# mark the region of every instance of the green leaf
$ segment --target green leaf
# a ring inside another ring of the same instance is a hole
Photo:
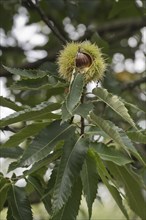
[[[35,172],[36,171],[37,171],[44,166],[48,165],[60,157],[61,155],[62,150],[56,150],[56,151],[51,154],[50,154],[45,158],[35,163],[32,166],[29,170],[24,171],[24,175],[26,176],[31,174]]]
[[[45,207],[49,214],[51,211],[51,197],[49,195],[44,197],[44,193],[45,191],[41,183],[36,177],[30,176],[29,176],[27,180],[27,182],[29,182],[37,192],[39,195],[39,196],[43,203]]]
[[[9,99],[4,97],[0,96],[0,104],[1,106],[6,107],[12,109],[16,111],[20,111],[21,110],[25,108],[21,106],[19,106],[15,103]]]
[[[13,217],[12,210],[12,209],[9,205],[7,213],[7,220],[17,220]]]
[[[66,102],[65,101],[62,105],[61,109],[62,113],[61,118],[63,123],[69,120],[72,116],[73,115],[69,113],[66,106]]]
[[[11,148],[0,148],[0,157],[7,158],[11,158],[16,159],[22,155],[23,153],[23,149],[19,147],[15,147]]]
[[[18,166],[27,166],[32,165],[32,164],[41,160],[49,155],[55,145],[61,140],[63,140],[67,138],[74,132],[74,128],[71,124],[69,127],[66,123],[62,125],[60,125],[60,121],[54,121],[54,122],[40,132],[38,136],[37,136],[26,150],[19,163],[18,162]]]
[[[0,178],[0,212],[2,210],[4,205],[7,198],[7,194],[10,188],[11,184],[9,180],[9,179],[1,177]]]
[[[47,101],[45,102],[44,102],[32,108],[28,108],[24,110],[14,113],[8,116],[1,120],[0,127],[4,126],[18,122],[33,120],[38,118],[46,114],[48,114],[48,112],[50,112],[59,108],[60,106],[60,104],[56,103],[52,103],[48,101]]]
[[[89,145],[87,140],[83,138],[80,137],[76,142],[76,137],[73,137],[66,141],[66,142],[63,149],[63,152],[59,168],[54,191],[53,198],[53,213],[56,214],[63,206],[67,201],[71,193],[71,189],[74,183],[75,178],[76,178],[81,170],[87,151]]]
[[[14,83],[11,87],[11,89],[20,90],[31,90],[46,89],[44,88],[48,89],[55,88],[59,89],[57,88],[62,88],[62,91],[64,91],[64,86],[65,88],[66,84],[59,81],[55,78],[52,76],[46,76],[44,77],[40,79],[41,78],[33,79],[23,79]]]
[[[115,201],[127,219],[129,219],[127,212],[123,204],[121,195],[120,194],[120,193],[117,188],[116,189],[113,185],[112,186],[109,182],[107,178],[108,177],[110,176],[109,173],[107,175],[107,171],[106,168],[104,164],[98,155],[96,153],[96,163],[98,171],[99,174],[103,182],[106,186],[110,192]],[[110,177],[109,180],[113,179]]]
[[[72,115],[72,112],[77,106],[80,101],[82,95],[84,84],[83,75],[79,73],[75,76],[75,77],[72,83],[69,94],[66,100],[66,107],[69,113]]]
[[[14,185],[12,185],[10,191],[9,189],[8,198],[8,202],[10,209],[11,207],[12,214],[12,218],[19,220],[33,220],[32,213],[29,201],[26,195],[24,188],[21,188]]]
[[[139,142],[145,144],[146,144],[146,135],[144,134],[140,131],[130,131],[126,132],[126,133],[131,140],[135,142]]]
[[[63,103],[62,108],[62,120],[63,122],[68,120],[69,119],[74,115],[76,114],[81,116],[85,118],[87,118],[87,117],[89,113],[93,108],[93,104],[89,103],[85,103],[81,104],[83,103],[80,104],[73,110],[72,115],[68,112],[66,105],[66,103]]]
[[[55,166],[54,166],[49,179],[47,184],[47,188],[46,188],[44,197],[50,195],[52,196],[53,194],[53,192],[57,176],[57,175],[59,164],[60,161],[58,160],[55,164]]]
[[[97,135],[102,136],[106,138],[110,137],[102,130],[98,127],[96,126],[93,126],[89,127],[89,128],[86,132],[86,134],[93,135]]]
[[[95,154],[93,154],[91,149],[89,149],[81,172],[81,176],[83,188],[84,194],[86,198],[87,204],[88,205],[89,219],[91,219],[92,211],[92,206],[94,201],[96,197],[97,189],[98,180],[99,178],[96,166],[96,159]]]
[[[110,146],[108,148],[105,144],[101,143],[94,143],[96,142],[92,143],[91,142],[90,147],[91,147],[97,152],[101,159],[105,160],[106,161],[111,161],[116,164],[120,166],[122,166],[128,163],[130,163],[133,161],[130,158],[117,149],[114,148]]]
[[[107,89],[100,88],[97,88],[93,89],[93,94],[97,96],[100,100],[104,102],[111,108],[126,121],[134,127],[136,128],[135,124],[133,120],[129,114],[127,109],[124,104],[120,99],[118,96],[114,95],[113,95],[106,90]]]
[[[73,112],[73,114],[77,114],[86,119],[89,113],[93,108],[93,104],[91,103],[82,103],[84,104],[81,103]]]
[[[97,116],[92,112],[90,113],[90,117],[93,123],[94,124],[96,125],[106,133],[107,133],[110,138],[116,143],[117,143],[119,147],[121,147],[129,154],[130,151],[145,167],[146,165],[145,163],[133,145],[131,141],[125,133],[121,129],[116,126],[111,122],[103,119],[102,118]],[[120,134],[119,132],[120,130]]]
[[[53,220],[66,220],[64,219],[72,220],[76,220],[76,219],[78,212],[80,204],[81,197],[82,193],[82,184],[80,178],[78,178],[75,182],[72,189],[72,192],[67,202],[63,207],[57,214],[57,215],[54,216],[50,219]]]
[[[126,106],[135,112],[135,114],[141,112],[139,113],[144,113],[145,115],[146,111],[145,110],[140,108],[136,105],[125,101],[126,100],[122,100],[125,105]]]
[[[20,144],[21,143],[27,138],[31,136],[33,136],[40,132],[41,130],[49,124],[49,122],[43,122],[41,123],[34,123],[27,126],[22,129],[17,133],[12,136],[10,136],[10,137],[6,142],[1,145],[1,147],[14,147]]]
[[[146,213],[145,209],[146,205],[146,202],[144,198],[144,193],[142,190],[142,185],[140,179],[136,174],[127,167],[120,167],[110,162],[108,162],[108,167],[110,171],[115,178],[119,180],[123,183],[126,194],[126,196],[128,203],[130,207],[141,219],[145,220],[146,218]]]
[[[48,85],[48,81],[47,83],[48,78],[46,77],[42,77],[44,78],[39,79],[41,78],[35,79],[24,79],[14,82],[12,86],[11,85],[11,89],[20,90],[36,90],[46,88]]]
[[[122,137],[121,137],[119,132],[118,131],[118,130],[114,124],[97,116],[92,112],[90,113],[90,117],[93,123],[96,125],[106,133],[107,133],[109,137],[113,140],[120,146],[127,151],[127,150],[129,151],[130,150],[136,152],[136,150],[132,144],[133,143],[128,144],[124,143]]]
[[[46,110],[46,112],[41,114],[41,111],[40,114],[38,114],[36,118],[32,120],[34,120],[37,121],[35,120],[39,121],[45,119],[46,121],[51,122],[55,120],[59,120],[61,117],[61,115],[59,114],[57,114],[49,112],[50,110],[47,112]]]
[[[128,17],[133,17],[141,15],[140,10],[136,6],[135,2],[130,0],[126,0],[126,4],[125,5],[125,1],[120,0],[118,1],[114,1],[113,7],[110,12],[109,16],[109,20],[110,19],[114,17],[118,19],[119,16],[124,18],[124,19]]]
[[[9,72],[13,74],[18,75],[25,78],[34,79],[41,78],[48,74],[48,72],[46,71],[40,70],[36,69],[38,70],[30,70],[26,69],[14,68],[8,67],[3,65],[4,68]]]

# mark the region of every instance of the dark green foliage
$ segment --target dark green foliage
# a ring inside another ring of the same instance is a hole
[[[19,220],[24,220],[26,219],[31,220],[33,219],[30,205],[29,201],[27,197],[24,189],[16,186],[14,185],[13,184],[9,190],[8,197],[8,205],[9,203],[8,210],[8,219],[14,219],[12,218]]]
[[[80,81],[82,77],[77,74],[72,83],[70,92],[63,104],[62,111],[60,115],[64,115],[62,120],[57,120],[51,116],[56,114],[52,111],[59,109],[61,105],[58,103],[50,103],[49,101],[40,104],[32,108],[26,106],[26,110],[21,110],[1,120],[2,125],[10,125],[15,122],[19,122],[25,120],[31,120],[31,124],[26,125],[22,130],[10,137],[10,139],[3,144],[0,150],[2,157],[10,157],[18,160],[10,165],[9,171],[20,167],[33,166],[23,173],[27,181],[38,194],[46,209],[53,219],[62,219],[69,215],[71,219],[76,219],[79,207],[82,191],[86,199],[89,213],[89,219],[91,219],[92,213],[92,206],[96,196],[99,179],[106,185],[124,215],[129,219],[126,209],[123,204],[120,189],[119,187],[123,186],[126,194],[125,196],[131,209],[139,216],[143,219],[145,218],[143,205],[144,197],[142,190],[144,186],[142,181],[137,181],[135,178],[137,174],[132,172],[126,164],[134,164],[134,159],[131,158],[132,155],[138,159],[141,166],[145,166],[145,162],[140,154],[132,143],[133,139],[138,141],[145,142],[145,134],[140,130],[138,131],[130,116],[123,101],[116,96],[112,96],[107,90],[100,88],[94,89],[93,92],[99,99],[103,101],[119,115],[127,121],[133,126],[133,131],[125,131],[117,126],[112,122],[97,115],[94,106],[98,105],[98,100],[94,99],[94,105],[89,102],[89,97],[86,102],[85,92],[83,89],[83,85]],[[26,213],[31,220],[31,212],[28,207],[27,210],[21,208],[22,203],[27,203],[27,199],[24,190],[10,184],[9,180],[1,179],[5,183],[1,193],[8,201],[9,206],[7,218],[24,219],[23,215]],[[57,165],[52,172],[52,174],[47,186],[44,182],[41,175],[44,175],[51,163]],[[69,119],[74,115],[78,115],[86,119],[87,129],[85,129],[85,124],[81,123],[79,118],[75,123],[70,124],[64,121]],[[22,150],[18,145],[31,136],[33,140],[26,145],[26,149]],[[96,134],[103,137],[102,143],[92,140]],[[23,193],[24,201],[19,200],[19,194]],[[14,205],[12,201],[13,196],[17,196]],[[84,97],[84,104],[80,101],[82,94]],[[140,200],[141,202],[140,209],[136,203]],[[135,183],[135,189],[129,189]],[[45,117],[41,118],[39,114],[44,114]],[[80,129],[85,132],[80,134]],[[82,184],[77,182],[82,180]],[[111,171],[112,177],[108,171]],[[17,178],[12,177],[12,180]]]
[[[4,135],[11,134],[6,141],[1,140],[0,157],[11,161],[7,173],[0,173],[0,211],[7,206],[7,220],[32,220],[32,203],[43,203],[48,215],[46,219],[59,220],[77,220],[83,195],[88,206],[88,218],[92,220],[92,209],[94,201],[98,198],[98,189],[99,183],[105,185],[126,219],[146,219],[145,203],[146,175],[146,133],[144,128],[145,122],[145,72],[136,69],[130,72],[124,66],[125,61],[131,62],[134,68],[134,62],[144,57],[143,27],[145,26],[145,9],[143,0],[96,0],[92,1],[76,0],[42,0],[38,1],[26,0],[9,0],[0,2],[1,18],[2,45],[0,47],[3,67],[1,69],[0,77],[5,77],[5,85],[8,90],[8,98],[4,95],[0,96],[0,105],[15,112],[0,120],[0,128]],[[70,83],[65,82],[58,74],[58,69],[56,60],[59,52],[67,42],[76,41],[80,42],[87,39],[97,44],[104,54],[103,56],[108,64],[104,79],[99,84],[96,82],[95,88],[88,90],[91,85],[85,85],[83,75],[75,71]],[[35,35],[30,39],[20,43],[12,30],[19,14],[27,18],[25,26],[38,25],[37,34],[41,35],[47,40],[42,44],[31,44]],[[44,58],[37,58],[35,62],[30,62],[28,53],[31,49],[37,53],[39,49],[45,53]],[[26,187],[18,187],[18,180],[26,180]],[[18,176],[16,168],[22,169],[22,174]],[[123,71],[119,68],[123,65]],[[135,45],[131,43],[136,41]],[[5,162],[1,165],[5,166]]]
[[[96,158],[91,149],[89,149],[82,169],[81,174],[82,181],[84,194],[86,198],[87,203],[88,207],[89,217],[90,220],[92,213],[92,206],[94,201],[96,197],[97,190],[97,186],[99,178],[98,173],[96,166]]]

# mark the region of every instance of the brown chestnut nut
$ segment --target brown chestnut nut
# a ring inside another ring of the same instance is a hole
[[[75,63],[76,67],[79,68],[85,68],[90,66],[92,62],[92,61],[91,57],[87,54],[83,52],[78,51],[76,56]]]

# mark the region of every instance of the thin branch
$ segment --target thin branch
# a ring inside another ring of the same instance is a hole
[[[39,7],[38,3],[34,4],[31,0],[28,0],[28,1],[32,7],[36,10],[41,18],[47,26],[51,29],[54,34],[61,42],[65,44],[66,43],[66,39],[64,37],[59,31],[56,26],[55,27],[45,14],[43,10]]]
[[[136,87],[137,86],[138,86],[143,83],[146,83],[146,76],[140,79],[136,80],[133,82],[127,84],[122,87],[122,91],[132,89]]]
[[[97,28],[97,32],[102,35],[105,33],[117,31],[121,30],[126,27],[130,29],[128,30],[133,30],[137,29],[136,30],[144,26],[145,26],[146,18],[140,19],[142,18],[139,18],[135,19],[127,19],[116,21],[109,22],[104,25],[100,26],[102,27]]]
[[[70,40],[67,35],[67,31],[66,33],[63,27],[59,22],[58,20],[53,17],[51,16],[53,15],[48,14],[49,10],[47,13],[47,15],[48,19],[53,22],[54,25],[58,30],[63,37],[64,35],[64,37],[67,41],[71,41]]]
[[[125,32],[126,36],[127,34],[132,32],[132,33],[145,26],[146,20],[146,19],[144,16],[143,18],[129,19],[116,20],[111,22],[108,22],[104,24],[99,26],[100,27],[95,27],[92,29],[87,29],[87,30],[84,36],[79,39],[81,41],[82,39],[82,41],[86,39],[90,39],[93,34],[93,33],[97,32],[101,37],[104,37],[105,35],[117,32],[122,31],[123,34],[123,30],[126,28],[127,31]],[[118,39],[117,36],[116,38]]]

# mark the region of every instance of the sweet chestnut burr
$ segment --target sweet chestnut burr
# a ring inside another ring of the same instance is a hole
[[[57,61],[59,67],[58,72],[59,70],[59,75],[64,79],[69,82],[72,80],[73,73],[76,72],[83,74],[84,78],[84,80],[86,84],[92,81],[102,80],[107,64],[106,66],[105,60],[102,53],[100,48],[95,44],[90,43],[92,42],[86,41],[85,41],[80,43],[76,42],[67,43],[63,50],[60,51]]]

